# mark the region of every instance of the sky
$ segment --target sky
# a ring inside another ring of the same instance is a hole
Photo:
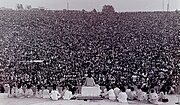
[[[5,0],[0,0],[0,7],[6,7],[15,9],[17,3],[25,5],[23,6],[30,5],[33,7],[44,7],[48,9],[59,10],[67,9],[67,1],[69,4],[69,9],[74,10],[80,10],[84,9],[88,11],[90,11],[94,9],[94,8],[99,11],[103,10],[102,9],[102,6],[106,4],[113,5],[116,11],[120,12],[131,11],[162,11],[163,9],[163,1],[164,1],[164,10],[167,10],[167,6],[168,0]],[[180,10],[180,0],[169,0],[170,2],[170,7],[169,5],[170,10],[174,10],[173,11],[177,9]]]

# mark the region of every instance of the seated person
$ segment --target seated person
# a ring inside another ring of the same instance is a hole
[[[37,85],[36,93],[36,97],[39,98],[41,98],[43,93],[42,94],[41,85]]]
[[[127,103],[127,99],[128,97],[126,93],[126,89],[123,87],[121,87],[121,91],[118,96],[117,100],[119,101],[117,102],[126,103]]]
[[[94,79],[93,79],[91,74],[88,74],[88,75],[85,82],[84,86],[88,86],[91,87],[95,86],[95,84]]]
[[[153,104],[158,104],[158,94],[154,91],[156,90],[151,90],[150,94],[149,95],[149,102]]]
[[[141,86],[139,85],[137,86],[136,95],[137,95],[136,99],[140,101],[140,98],[142,93]]]
[[[47,88],[47,86],[43,87],[45,88],[42,93],[42,97],[46,99],[50,98],[50,92]]]
[[[131,100],[135,100],[137,95],[136,94],[136,90],[135,92],[134,87],[131,87],[131,91],[129,93],[128,99]]]
[[[173,87],[172,86],[168,86],[167,90],[168,88],[168,94],[175,94],[175,91]]]
[[[55,101],[59,99],[61,96],[58,90],[56,90],[56,85],[53,85],[53,90],[51,92],[50,98]]]
[[[160,90],[159,97],[159,101],[164,102],[168,102],[167,93],[167,92],[165,88],[166,87],[162,87]]]
[[[131,86],[128,86],[126,90],[126,94],[128,95],[129,98],[129,94],[131,90]]]
[[[16,96],[18,98],[23,98],[24,94],[24,92],[20,83],[19,83],[17,87]]]
[[[107,96],[108,99],[114,101],[116,98],[114,91],[110,85],[109,90],[107,90],[107,92],[103,94],[103,96]]]
[[[70,100],[72,97],[72,92],[68,90],[70,89],[68,88],[70,87],[66,86],[63,91],[62,98],[68,100]]]
[[[120,92],[120,90],[116,84],[116,88],[115,86],[114,91],[116,98],[116,100]]]
[[[15,84],[11,84],[10,87],[9,91],[8,92],[8,96],[9,98],[16,97],[16,92],[17,90]]]
[[[148,88],[146,86],[141,89],[142,90],[142,94],[140,96],[139,100],[146,103],[148,99],[148,94],[147,96]]]
[[[27,96],[28,98],[33,96],[34,94],[32,89],[31,88],[32,86],[30,82],[28,82],[26,86],[25,94],[26,98]]]

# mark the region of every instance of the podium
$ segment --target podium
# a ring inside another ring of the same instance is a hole
[[[100,96],[101,90],[100,91],[100,86],[96,86],[92,87],[83,86],[81,90],[81,96],[88,96],[95,97]]]

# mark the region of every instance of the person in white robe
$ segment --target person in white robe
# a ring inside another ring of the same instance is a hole
[[[114,101],[116,98],[116,96],[113,89],[112,89],[110,85],[110,90],[108,90],[105,94],[104,92],[103,96],[107,96],[108,99]]]
[[[63,94],[62,98],[66,100],[70,100],[73,96],[71,90],[70,92],[68,87],[65,87],[64,91],[63,89]]]
[[[57,101],[61,96],[61,95],[57,89],[56,90],[56,86],[53,86],[53,90],[51,91],[51,95],[50,96],[53,101]]]
[[[16,97],[19,98],[23,98],[25,94],[22,88],[21,84],[18,84],[16,93]]]
[[[42,93],[42,97],[45,99],[49,99],[50,97],[50,92],[47,88],[47,86],[45,86],[45,88]]]
[[[126,89],[123,87],[121,87],[121,91],[118,96],[117,100],[119,101],[117,102],[126,103],[127,103],[127,99],[128,97],[126,93]]]
[[[151,93],[149,95],[149,102],[153,104],[158,104],[158,94],[154,91],[156,90],[151,90]]]

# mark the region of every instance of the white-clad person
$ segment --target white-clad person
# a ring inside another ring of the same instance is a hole
[[[128,100],[135,100],[137,96],[136,91],[135,92],[134,87],[131,87],[131,91],[129,93]]]
[[[112,87],[113,86],[109,86],[109,88],[106,93],[103,94],[103,96],[107,96],[108,99],[112,101],[116,100],[116,96]]]
[[[23,98],[25,94],[20,83],[17,85],[16,97],[19,98]]]
[[[42,93],[42,97],[45,99],[49,99],[50,97],[50,92],[47,88],[47,86],[44,86],[44,89]]]
[[[61,96],[61,95],[57,89],[56,90],[56,85],[54,83],[53,88],[53,89],[50,94],[50,98],[55,101],[57,101]]]
[[[154,91],[156,90],[151,90],[150,94],[149,95],[149,102],[153,104],[158,104],[158,94]]]
[[[17,86],[16,88],[15,84],[10,84],[10,88],[8,92],[8,97],[11,98],[16,97]]]
[[[39,84],[38,83],[36,91],[36,95],[34,95],[38,98],[42,98],[43,96],[43,92],[41,88],[41,85]]]
[[[28,82],[26,85],[25,96],[28,97],[28,98],[33,96],[34,94],[32,88],[31,82]]]
[[[117,84],[114,89],[114,91],[116,98],[116,100],[120,92],[120,90]]]
[[[62,96],[63,99],[70,100],[73,96],[71,91],[69,91],[69,87],[67,86],[65,87],[64,88]]]
[[[128,97],[126,93],[126,89],[123,87],[121,87],[121,91],[118,96],[117,100],[119,101],[117,102],[126,103],[127,103],[127,99]]]
[[[84,86],[88,86],[91,87],[95,86],[95,84],[94,79],[93,79],[91,74],[89,73],[86,79]]]

